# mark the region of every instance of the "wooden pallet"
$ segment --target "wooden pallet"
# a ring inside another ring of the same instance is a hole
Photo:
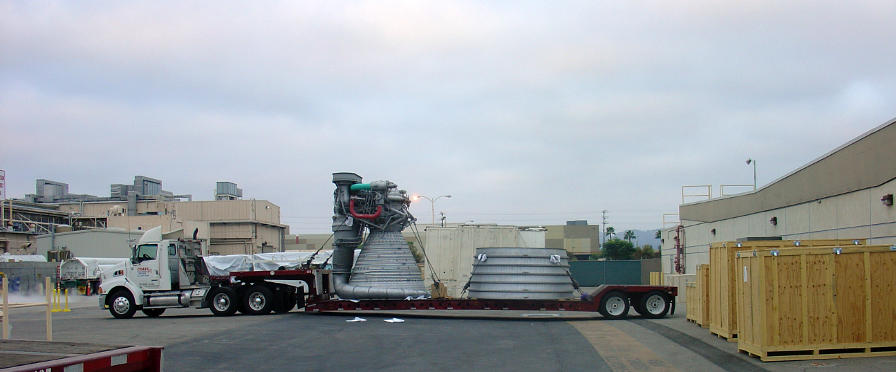
[[[808,347],[802,346],[787,350],[782,350],[759,352],[755,353],[744,349],[739,349],[740,352],[759,359],[764,362],[773,361],[788,361],[849,358],[870,357],[896,356],[896,345],[890,346],[871,346],[859,347],[831,348],[830,346],[822,347]]]

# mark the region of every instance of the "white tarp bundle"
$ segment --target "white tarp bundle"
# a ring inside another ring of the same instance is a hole
[[[250,255],[243,254],[239,255],[208,256],[203,258],[211,276],[225,276],[232,272],[245,271],[265,271],[282,269],[295,269],[301,267],[311,256],[315,252],[276,252],[274,253],[262,253]],[[312,261],[312,265],[320,265],[327,261],[332,254],[332,250],[322,250],[316,255]]]
[[[3,253],[0,257],[0,262],[47,262],[47,258],[42,255],[14,255],[7,253]]]
[[[96,258],[80,257],[64,261],[60,267],[60,275],[62,280],[72,280],[97,279],[101,278],[102,272],[118,265],[126,263],[129,259],[127,258]]]

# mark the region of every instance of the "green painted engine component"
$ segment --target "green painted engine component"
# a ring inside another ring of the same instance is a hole
[[[366,190],[370,190],[372,186],[368,183],[361,183],[359,184],[355,184],[351,185],[350,190],[352,192]]]

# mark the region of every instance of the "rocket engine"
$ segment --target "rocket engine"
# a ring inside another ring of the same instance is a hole
[[[333,173],[333,181],[336,186],[334,194],[334,212],[332,228],[334,233],[333,276],[335,291],[343,299],[401,299],[411,297],[428,296],[419,269],[407,243],[400,232],[415,220],[408,210],[410,200],[405,190],[397,190],[397,185],[389,181],[362,183],[362,178],[356,173]],[[356,263],[352,265],[354,250],[361,244],[365,228],[369,230],[369,235],[364,242]]]

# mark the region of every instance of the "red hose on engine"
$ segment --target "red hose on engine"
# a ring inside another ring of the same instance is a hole
[[[350,213],[354,218],[367,219],[374,219],[380,216],[383,210],[383,208],[381,205],[377,206],[376,212],[372,214],[360,214],[356,212],[354,206],[355,200],[351,198],[349,205],[349,209]]]

